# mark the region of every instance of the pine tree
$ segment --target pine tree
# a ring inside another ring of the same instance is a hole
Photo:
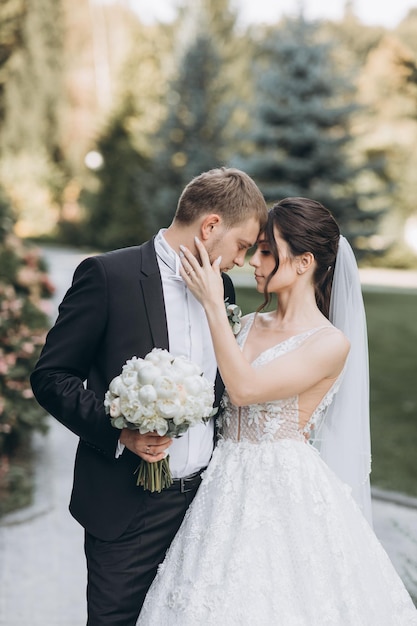
[[[277,29],[273,29],[263,40],[254,68],[256,79],[255,99],[250,150],[238,160],[238,164],[256,179],[269,204],[288,196],[302,196],[311,197],[321,202],[331,210],[345,235],[349,238],[360,256],[367,247],[364,240],[375,232],[378,212],[365,210],[374,198],[371,192],[360,193],[356,185],[359,173],[363,174],[363,165],[349,163],[348,148],[352,138],[349,126],[351,117],[356,108],[352,98],[352,90],[343,78],[336,75],[332,61],[330,44],[320,41],[317,36],[317,26],[301,17],[285,22]]]
[[[100,249],[109,249],[139,244],[148,239],[150,232],[148,221],[149,209],[147,179],[148,159],[135,148],[129,128],[130,122],[136,115],[130,95],[113,115],[97,143],[97,149],[103,160],[103,164],[96,172],[97,189],[86,190],[81,199],[86,208],[87,215],[85,227],[85,243]]]
[[[188,5],[178,27],[179,39],[182,43],[177,58],[178,72],[171,82],[168,94],[168,107],[167,116],[157,136],[158,149],[155,156],[155,167],[157,186],[155,201],[154,228],[167,224],[172,220],[180,193],[185,185],[195,176],[204,171],[224,164],[228,155],[228,122],[232,113],[232,106],[226,68],[231,59],[235,18],[227,0],[201,0]]]
[[[171,107],[166,121],[159,134],[159,143],[163,149],[156,155],[157,163],[157,178],[159,183],[156,197],[158,225],[165,225],[171,221],[175,211],[177,201],[182,188],[195,176],[202,172],[222,164],[223,137],[222,132],[225,121],[218,107],[221,106],[221,92],[216,85],[217,71],[219,60],[208,36],[200,34],[186,53],[179,77],[175,82],[170,93]]]

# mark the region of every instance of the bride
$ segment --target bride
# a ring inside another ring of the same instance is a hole
[[[206,251],[197,239],[196,246],[202,265],[183,247],[183,280],[205,307],[219,368],[226,387],[219,424],[220,439],[198,492],[145,600],[138,622],[139,626],[246,626],[403,626],[417,624],[417,610],[372,529],[370,520],[368,386],[366,325],[356,263],[351,249],[330,212],[319,203],[305,198],[286,198],[271,208],[266,229],[260,235],[252,261],[258,290],[265,294],[265,305],[271,294],[277,294],[277,310],[246,315],[236,342],[225,311],[219,258],[211,267]]]

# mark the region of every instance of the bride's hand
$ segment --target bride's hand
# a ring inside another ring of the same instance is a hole
[[[224,288],[220,270],[221,257],[219,257],[211,264],[207,251],[201,242],[196,236],[195,244],[201,260],[201,265],[195,256],[184,246],[180,246],[183,255],[181,258],[182,267],[180,267],[180,273],[186,284],[195,297],[206,307],[210,302],[216,304],[224,302]]]

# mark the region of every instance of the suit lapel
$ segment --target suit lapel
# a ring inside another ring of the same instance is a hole
[[[141,278],[141,285],[143,297],[153,342],[155,346],[169,350],[169,344],[167,324],[163,294],[162,283],[155,251],[153,239],[142,245]],[[223,274],[223,278],[225,295],[231,303],[235,303],[235,295],[233,285],[229,276]],[[224,385],[218,371],[215,382],[215,406],[218,405],[224,389]]]
[[[223,273],[222,275],[224,288],[224,297],[229,303],[234,304],[235,302],[235,292],[233,284],[230,278],[227,274]],[[218,406],[224,390],[224,384],[221,378],[219,371],[217,370],[215,382],[215,401],[214,405]]]
[[[163,294],[162,283],[156,256],[153,239],[142,246],[141,283],[140,281],[146,311],[153,342],[156,347],[169,349],[169,345],[165,305]]]

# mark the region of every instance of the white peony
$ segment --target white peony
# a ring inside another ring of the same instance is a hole
[[[150,384],[146,384],[141,387],[138,391],[138,396],[141,403],[145,404],[145,405],[156,401],[158,397],[157,391],[154,386]]]
[[[132,358],[132,363],[131,367],[137,371],[137,372],[147,365],[144,359],[140,358],[136,358],[133,360]]]
[[[167,350],[155,348],[145,356],[144,360],[148,362],[154,363],[155,365],[162,366],[166,364],[170,364],[174,358]]]
[[[161,375],[161,371],[159,367],[150,362],[146,362],[146,366],[142,367],[137,373],[138,382],[142,385],[152,384],[156,378]]]
[[[179,426],[184,424],[186,423],[191,426],[192,424],[191,420],[190,419],[185,409],[183,412],[176,414],[173,418],[173,422],[175,426]]]
[[[105,395],[104,402],[105,411],[110,415],[112,425],[116,428],[121,429],[126,427],[136,429],[142,434],[153,432],[171,437],[180,436],[190,427],[199,423],[204,423],[211,414],[214,397],[213,385],[202,375],[200,367],[181,356],[175,358],[166,350],[155,348],[143,358],[132,357],[124,364],[121,374],[113,378]],[[167,458],[155,463],[141,462],[138,468],[137,484],[152,491],[159,491],[163,488],[170,485],[172,481]]]
[[[109,411],[111,417],[114,418],[120,417],[121,415],[120,397],[115,397],[111,402],[110,404]]]
[[[202,376],[198,375],[188,376],[188,377],[184,379],[183,385],[186,393],[192,396],[198,396],[204,391],[205,387],[204,380]]]
[[[120,397],[120,406],[122,415],[129,419],[137,412],[141,410],[141,403],[139,398],[135,390],[129,390],[129,387],[125,393]]]
[[[154,380],[154,385],[158,398],[165,399],[178,397],[179,393],[178,386],[176,382],[171,379],[166,375],[160,376]]]
[[[177,416],[182,415],[183,411],[180,401],[176,398],[162,398],[157,400],[155,407],[158,414],[166,419],[173,419]]]
[[[155,431],[161,434],[169,433],[169,436],[175,436],[184,432],[184,428],[204,421],[211,415],[214,396],[213,386],[201,373],[201,368],[182,356],[174,357],[166,350],[156,348],[143,358],[132,357],[124,364],[121,374],[113,378],[105,395],[104,404],[105,410],[111,417],[113,426],[120,428],[130,425],[143,433]]]
[[[109,386],[109,391],[113,394],[121,396],[125,388],[125,386],[122,380],[122,377],[119,375],[112,379],[112,380]]]
[[[195,364],[189,361],[183,356],[178,356],[180,357],[176,357],[172,363],[172,369],[175,373],[180,375],[184,378],[195,375],[200,375],[201,371],[199,367]]]
[[[124,365],[121,376],[123,384],[129,387],[137,383],[137,377],[138,375],[136,371],[125,366]]]
[[[140,426],[139,431],[143,434],[150,432],[157,432],[159,436],[164,436],[168,430],[168,421],[162,417],[157,416],[153,415],[152,417],[148,417],[143,419]]]

